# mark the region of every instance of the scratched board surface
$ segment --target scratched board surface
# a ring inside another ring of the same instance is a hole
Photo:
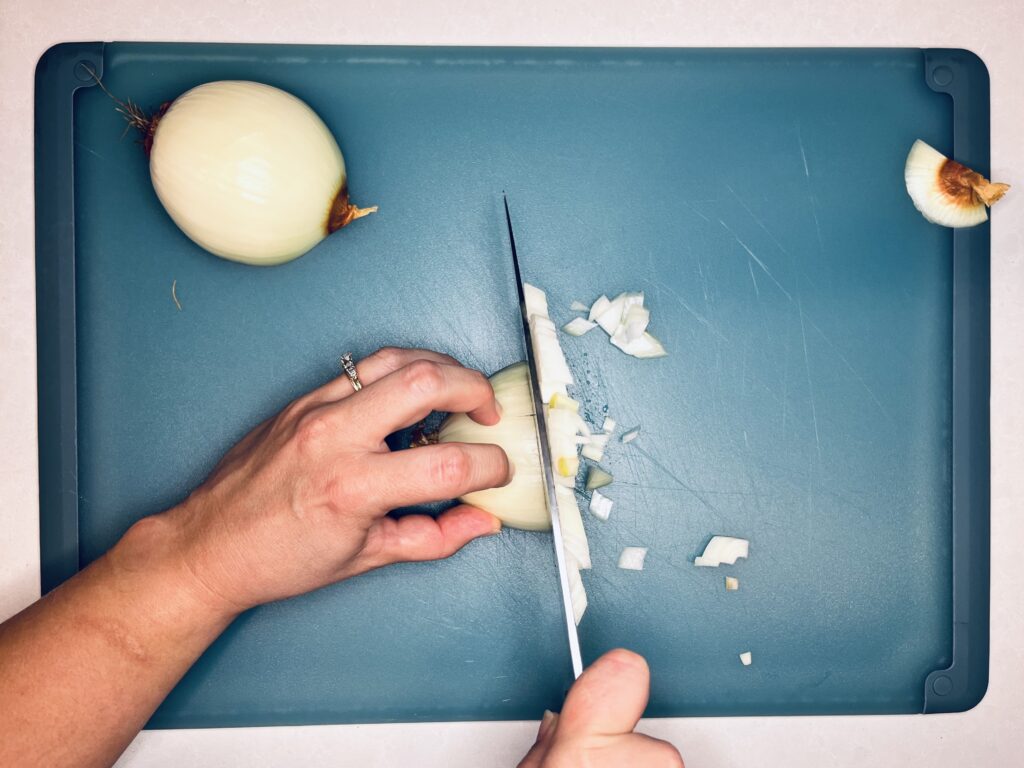
[[[586,519],[595,567],[584,575],[591,606],[579,629],[586,661],[617,645],[641,651],[653,669],[650,715],[920,712],[924,676],[950,662],[951,235],[918,216],[902,187],[903,158],[916,137],[951,153],[951,102],[926,88],[920,51],[677,51],[292,48],[113,44],[104,53],[104,79],[110,90],[151,108],[204,81],[249,78],[282,87],[307,101],[340,139],[355,201],[381,210],[285,266],[257,270],[210,257],[181,234],[155,200],[140,147],[121,136],[121,119],[96,87],[79,90],[75,101],[80,525],[83,562],[98,556],[135,520],[180,500],[247,430],[304,391],[336,375],[338,354],[398,344],[439,349],[489,373],[523,357],[500,194],[508,191],[525,277],[546,289],[555,322],[570,320],[570,302],[642,289],[669,358],[640,362],[616,351],[600,331],[563,341],[589,419],[643,427],[634,444],[611,443],[604,465],[615,477],[611,520]],[[152,719],[160,727],[329,722],[530,718],[559,705],[569,668],[550,540],[543,534],[507,531],[440,563],[400,565],[245,614],[205,654]],[[750,558],[726,569],[696,569],[691,562],[713,533],[749,538]],[[629,544],[650,547],[644,572],[617,570],[618,552]],[[725,574],[740,578],[739,592],[724,592]]]

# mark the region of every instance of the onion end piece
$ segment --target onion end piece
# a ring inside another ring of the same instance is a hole
[[[916,140],[908,155],[905,167],[905,182],[908,193],[915,206],[929,222],[953,228],[971,227],[988,220],[987,209],[1001,199],[1009,189],[1009,185],[991,182],[980,174],[954,160],[948,158],[923,141]]]

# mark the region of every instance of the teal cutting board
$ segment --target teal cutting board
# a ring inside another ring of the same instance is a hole
[[[489,373],[524,357],[500,193],[508,192],[525,278],[545,288],[556,323],[571,319],[570,302],[642,289],[669,357],[637,361],[618,352],[600,331],[563,341],[587,417],[643,427],[635,443],[611,442],[603,465],[615,475],[611,520],[586,519],[595,566],[583,576],[591,603],[580,629],[585,662],[618,645],[644,653],[653,671],[650,715],[920,712],[966,709],[981,699],[987,682],[988,225],[960,235],[925,222],[904,192],[903,163],[917,137],[985,172],[988,161],[988,80],[982,64],[962,50],[635,50],[292,47],[115,43],[64,45],[43,56],[37,76],[37,158],[43,579],[48,589],[111,546],[133,521],[180,501],[236,440],[295,396],[337,375],[338,355],[396,345],[435,348]],[[545,534],[508,530],[443,562],[392,567],[243,615],[204,655],[152,718],[154,727],[527,718],[558,707],[570,674],[551,541]],[[201,82],[248,78],[281,87],[305,100],[337,135],[347,162],[354,201],[381,208],[287,265],[256,269],[214,258],[192,243],[173,224],[153,194],[145,157],[109,101],[78,65],[95,67],[110,90],[151,110]],[[749,538],[750,558],[726,569],[696,569],[691,561],[714,533]],[[643,572],[617,570],[618,552],[627,545],[650,547]],[[724,592],[725,574],[740,578],[739,592]]]

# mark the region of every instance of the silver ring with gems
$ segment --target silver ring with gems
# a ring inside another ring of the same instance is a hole
[[[360,381],[355,365],[352,358],[352,353],[348,352],[341,356],[340,361],[341,366],[344,372],[349,379],[356,393],[361,390],[363,385]]]

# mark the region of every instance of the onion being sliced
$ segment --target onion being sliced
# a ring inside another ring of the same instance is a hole
[[[618,562],[618,568],[626,570],[643,570],[644,566],[644,562],[648,549],[644,547],[625,547],[621,553]]]
[[[733,537],[716,535],[712,537],[701,556],[697,557],[694,561],[694,565],[700,567],[716,567],[722,564],[734,564],[738,558],[748,558],[749,544],[747,540]]]
[[[568,579],[570,587],[570,600],[573,608],[575,624],[579,624],[588,606],[588,598],[583,584],[579,566],[575,562],[571,561],[566,563]]]

